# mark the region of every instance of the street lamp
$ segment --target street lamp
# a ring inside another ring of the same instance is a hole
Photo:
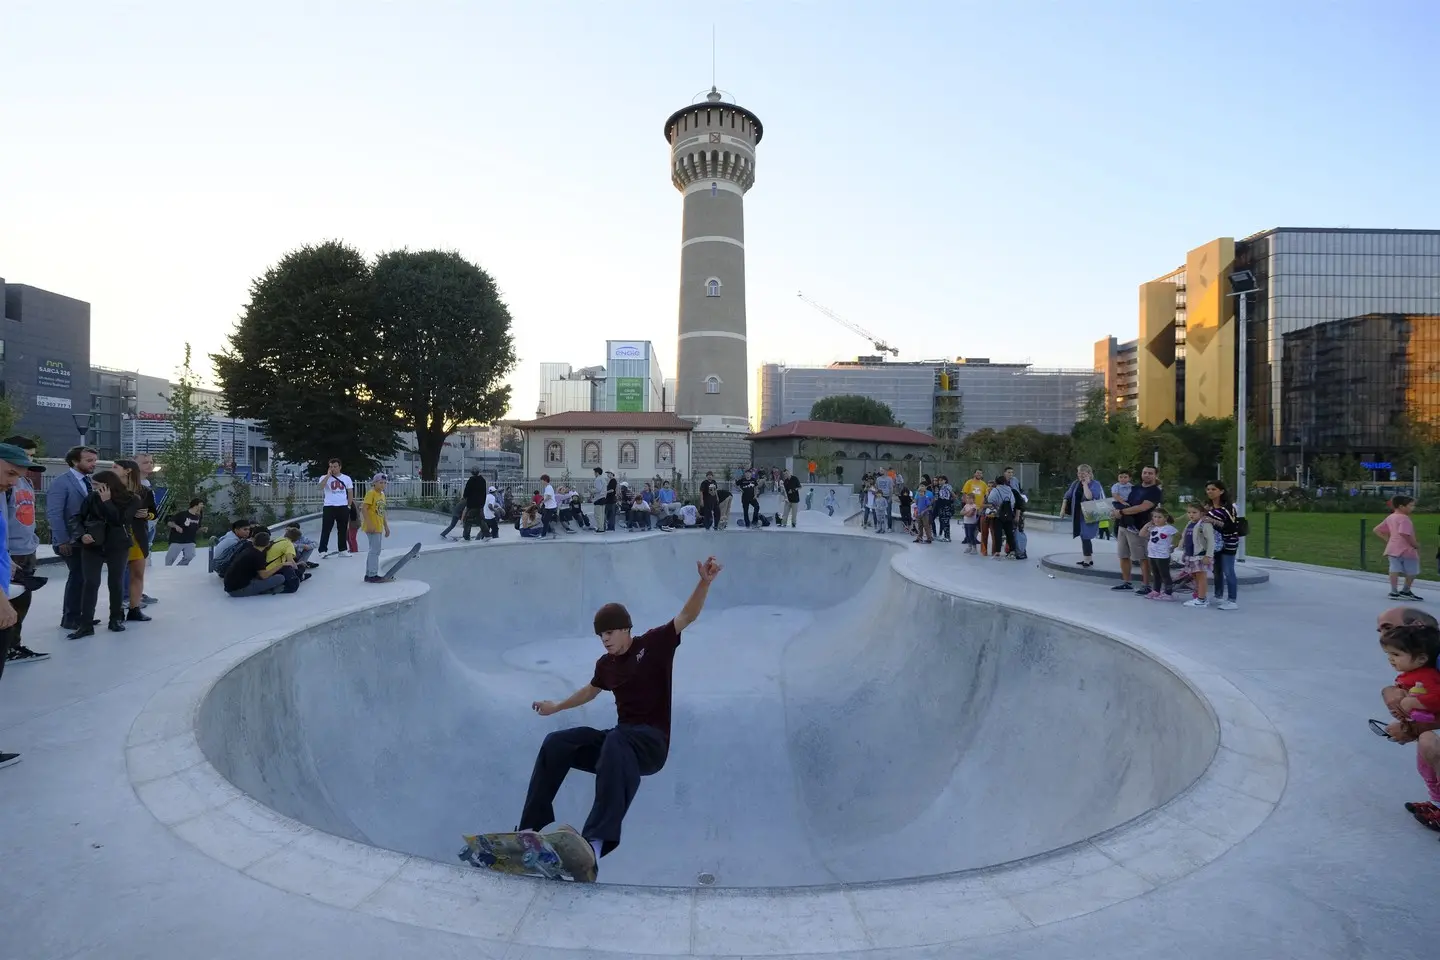
[[[1235,506],[1236,516],[1243,516],[1245,512],[1247,483],[1246,476],[1246,448],[1248,433],[1247,388],[1248,333],[1247,324],[1247,308],[1249,296],[1258,290],[1258,284],[1252,270],[1240,270],[1230,274],[1231,296],[1237,297],[1238,325],[1237,331],[1238,345],[1236,418],[1237,422],[1237,468]],[[1245,539],[1241,537],[1237,551],[1237,561],[1245,560]]]
[[[92,416],[89,412],[85,414],[72,414],[72,420],[79,436],[79,446],[85,446],[91,422]]]

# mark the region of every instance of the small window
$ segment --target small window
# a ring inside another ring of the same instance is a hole
[[[720,390],[721,382],[718,377],[711,375],[705,379],[705,390],[706,394],[719,394]]]
[[[584,466],[599,466],[601,462],[601,446],[598,440],[587,440],[582,445],[582,462]]]
[[[656,446],[656,465],[659,467],[669,467],[673,466],[674,460],[674,448],[672,443],[668,441],[657,441]]]
[[[634,467],[638,466],[638,447],[635,441],[626,440],[621,442],[619,446],[619,465],[622,467]]]
[[[721,283],[719,279],[713,277],[706,280],[706,296],[712,298],[719,298]]]
[[[547,465],[562,465],[564,458],[562,442],[555,440],[547,442],[546,449],[546,461]]]

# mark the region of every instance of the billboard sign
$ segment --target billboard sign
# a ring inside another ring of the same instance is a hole
[[[68,410],[72,409],[72,401],[68,398],[54,397],[42,395],[36,395],[35,402],[37,407],[42,407],[56,409]]]
[[[616,412],[643,412],[644,379],[635,377],[621,377],[616,379]]]
[[[65,362],[57,360],[41,360],[38,367],[36,386],[65,390],[72,389],[72,371]]]
[[[642,360],[646,357],[645,341],[610,341],[609,360],[629,359]]]

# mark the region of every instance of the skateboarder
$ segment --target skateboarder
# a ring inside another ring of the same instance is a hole
[[[536,701],[531,708],[544,717],[591,702],[603,689],[614,692],[618,724],[609,730],[579,727],[548,733],[538,753],[518,830],[540,831],[555,820],[552,803],[568,772],[574,768],[595,774],[594,802],[581,833],[592,849],[596,863],[587,864],[589,876],[575,878],[593,880],[599,858],[619,846],[622,821],[643,777],[659,772],[666,760],[669,748],[673,659],[684,629],[700,615],[710,587],[723,566],[712,556],[697,564],[699,581],[678,615],[664,625],[632,638],[632,618],[620,603],[607,603],[596,612],[593,625],[607,652],[597,660],[592,680],[562,702]]]

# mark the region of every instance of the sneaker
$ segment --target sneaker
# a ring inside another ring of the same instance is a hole
[[[1402,599],[1412,601],[1423,601],[1423,599],[1409,590],[1401,590],[1398,595]]]
[[[377,575],[366,575],[364,578],[364,582],[369,583],[377,583],[386,582],[385,579]]]
[[[22,645],[8,654],[6,662],[10,665],[21,663],[35,663],[50,659],[50,654],[34,651]]]
[[[1401,599],[1402,595],[1400,591],[1396,590],[1391,590],[1388,594],[1388,599],[1393,600],[1397,600]]]
[[[1228,600],[1221,600],[1216,605],[1219,610],[1234,610],[1238,608],[1238,604],[1234,601]]]
[[[1171,593],[1160,593],[1155,599],[1168,602],[1175,602],[1175,597]]]
[[[1206,599],[1194,598],[1184,603],[1185,606],[1192,607],[1206,607],[1210,605]]]
[[[1133,591],[1134,588],[1130,582],[1122,582],[1109,588],[1113,591]]]
[[[20,761],[20,755],[16,753],[8,753],[0,752],[0,768],[12,766]]]
[[[157,599],[146,594],[142,594],[142,606],[152,605],[159,602]]]
[[[1419,823],[1431,830],[1440,831],[1440,808],[1432,803],[1418,804],[1407,803],[1406,808]]]
[[[567,824],[560,824],[555,831],[544,835],[544,840],[548,841],[560,859],[563,868],[576,882],[591,883],[596,881],[598,874],[598,865],[592,845],[577,831]]]
[[[1146,599],[1155,600],[1161,599],[1162,595],[1160,592],[1153,590],[1143,595]]]

